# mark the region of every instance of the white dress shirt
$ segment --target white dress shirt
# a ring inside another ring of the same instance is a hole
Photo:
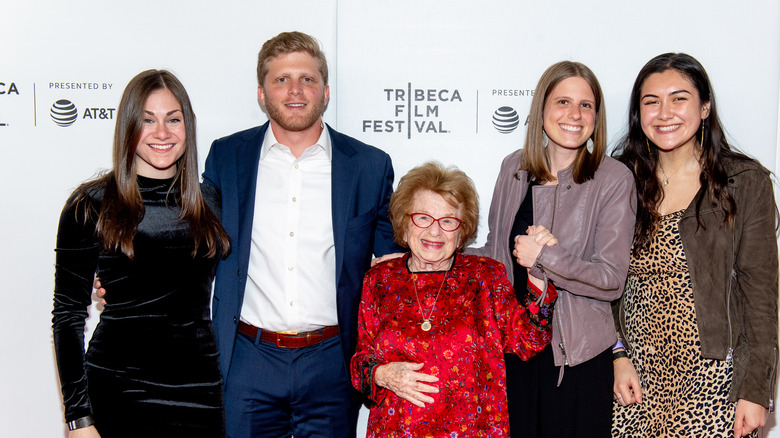
[[[296,159],[288,147],[277,142],[270,126],[266,131],[261,151],[258,171],[247,285],[240,318],[247,323],[266,330],[281,332],[298,332],[315,330],[327,326],[337,325],[337,315],[335,273],[335,251],[332,221],[331,188],[331,141],[325,124],[316,144],[309,147]]]

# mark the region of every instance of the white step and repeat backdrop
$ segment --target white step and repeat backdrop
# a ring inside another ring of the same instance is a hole
[[[61,437],[65,433],[50,330],[56,226],[62,205],[73,188],[99,170],[109,167],[115,110],[124,86],[133,75],[146,68],[166,68],[178,75],[190,93],[198,118],[201,165],[212,140],[266,120],[256,100],[255,57],[263,41],[284,30],[300,30],[318,37],[326,50],[331,70],[331,102],[324,118],[339,130],[386,150],[393,158],[397,177],[426,160],[434,159],[463,168],[476,181],[485,213],[502,157],[521,146],[525,121],[538,77],[550,64],[563,59],[581,61],[595,70],[605,92],[611,145],[625,129],[628,93],[639,68],[655,54],[682,50],[700,59],[711,75],[724,123],[733,142],[773,171],[778,169],[780,81],[780,4],[773,0],[682,2],[666,0],[644,3],[609,0],[593,3],[564,0],[555,2],[434,0],[385,2],[360,0],[257,1],[143,0],[126,2],[32,0],[2,3],[0,34],[0,185],[5,205],[0,211],[0,297],[6,315],[0,321],[0,435],[12,437]],[[73,104],[76,120],[66,127],[56,124],[51,110]],[[519,126],[496,128],[493,117],[517,113]],[[483,219],[477,240],[482,243],[488,230]],[[765,436],[780,437],[777,428],[766,427]],[[93,308],[90,327],[95,325],[100,312]],[[365,430],[365,410],[360,427]]]

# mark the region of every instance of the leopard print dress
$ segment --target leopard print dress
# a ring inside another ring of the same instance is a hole
[[[703,358],[701,353],[691,280],[677,224],[684,211],[679,211],[665,216],[647,251],[638,256],[632,256],[624,299],[626,336],[632,348],[631,359],[638,373],[643,393],[642,403],[624,407],[614,403],[612,437],[731,437],[736,405],[728,400],[732,377],[732,365],[726,361]]]

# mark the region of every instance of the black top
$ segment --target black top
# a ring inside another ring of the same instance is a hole
[[[509,245],[511,255],[515,246],[514,237],[518,235],[526,235],[528,226],[533,225],[533,204],[532,187],[539,184],[531,180],[528,186],[525,196],[516,214],[510,234]],[[519,302],[524,302],[523,299],[527,291],[527,287],[528,273],[526,268],[518,264],[516,258],[512,256],[512,272],[513,270],[512,282]]]
[[[93,391],[124,393],[136,391],[135,383],[146,385],[143,391],[155,393],[143,403],[158,402],[162,406],[187,406],[202,403],[221,409],[221,384],[216,343],[210,319],[209,303],[213,278],[218,258],[204,258],[205,244],[193,258],[194,241],[190,235],[188,223],[180,220],[174,193],[168,193],[173,179],[158,180],[137,176],[145,211],[134,239],[135,259],[131,260],[121,252],[106,251],[96,234],[94,218],[86,221],[73,206],[67,206],[61,214],[57,239],[53,323],[54,341],[67,421],[93,414],[91,399],[97,397]],[[96,272],[106,290],[106,304],[85,356],[84,351],[84,325],[92,299],[92,282]],[[123,382],[97,385],[87,379],[90,369],[121,377]],[[192,400],[192,393],[180,398],[176,391],[188,387],[208,388],[208,400]],[[204,185],[204,197],[212,210],[219,205],[217,194]],[[97,190],[89,195],[98,212],[104,191]],[[218,397],[212,401],[215,387]],[[101,422],[95,417],[99,432]]]

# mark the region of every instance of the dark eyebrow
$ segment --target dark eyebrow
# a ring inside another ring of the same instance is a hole
[[[563,99],[571,101],[575,101],[575,99],[574,98],[567,95],[559,95],[557,96],[550,96],[549,99],[554,100],[559,100]],[[586,103],[584,102],[590,103],[595,105],[595,101],[593,101],[589,99],[584,99],[579,102],[581,103]]]
[[[677,90],[672,92],[671,91],[670,95],[685,94],[693,95],[690,91],[686,90]],[[658,96],[653,94],[646,94],[644,95],[639,99],[642,100],[649,97],[650,98],[658,98]]]
[[[682,94],[687,94],[692,95],[692,93],[690,91],[686,90],[678,90],[671,93],[670,93],[671,95]]]
[[[177,112],[182,112],[182,110],[180,109],[176,109],[172,110],[167,113],[166,112],[166,116],[169,116]],[[154,113],[150,111],[146,110],[144,110],[145,113],[150,115],[154,115]]]

